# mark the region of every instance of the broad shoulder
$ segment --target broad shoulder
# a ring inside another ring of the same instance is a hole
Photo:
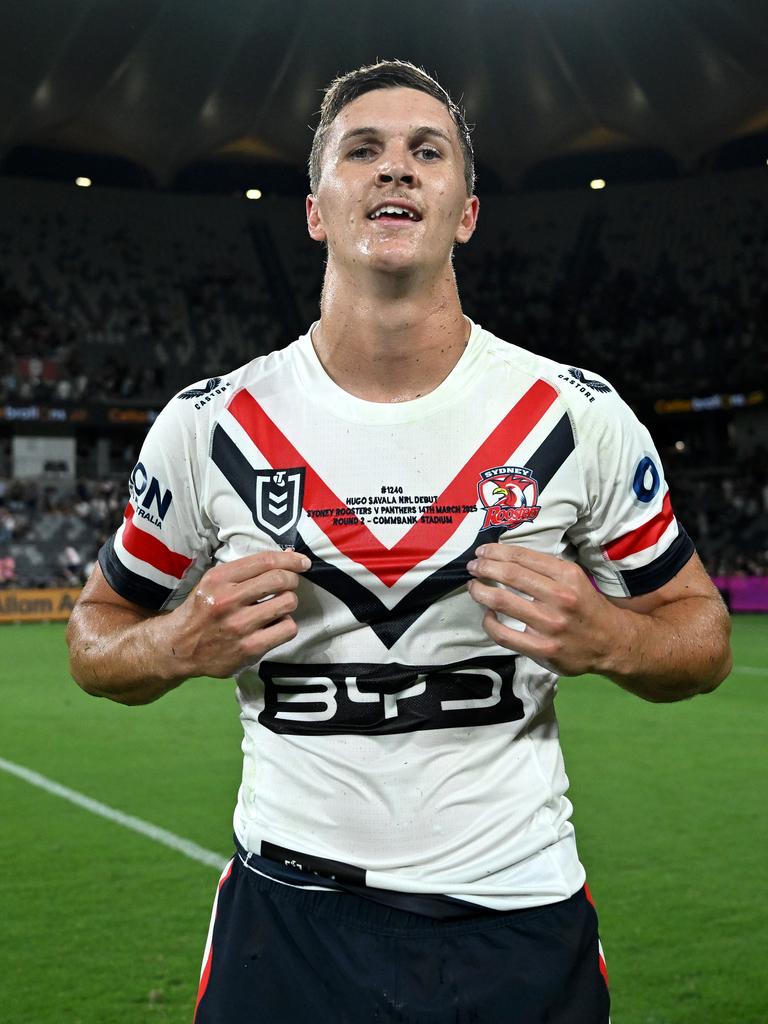
[[[514,372],[532,383],[542,381],[552,387],[573,423],[585,431],[603,431],[632,414],[612,383],[596,371],[579,365],[576,360],[563,363],[492,336],[491,351],[495,357],[510,366]]]
[[[258,394],[278,372],[282,370],[290,359],[293,344],[288,347],[258,356],[232,371],[212,374],[185,386],[171,398],[158,417],[158,423],[168,429],[175,427],[184,431],[206,434],[226,410],[235,395],[245,388]]]

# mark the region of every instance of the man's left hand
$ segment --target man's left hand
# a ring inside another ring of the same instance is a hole
[[[529,657],[560,675],[571,676],[591,672],[607,672],[617,643],[622,635],[622,613],[595,589],[584,571],[577,564],[521,546],[496,543],[480,546],[466,568],[473,577],[468,588],[473,599],[487,609],[482,622],[485,632],[499,645]],[[525,627],[524,632],[504,625],[497,619],[499,614],[519,620]],[[486,581],[492,581],[503,586],[490,586]],[[525,597],[504,588],[513,588]]]

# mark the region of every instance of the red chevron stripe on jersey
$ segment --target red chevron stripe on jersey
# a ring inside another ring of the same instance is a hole
[[[122,537],[122,546],[128,553],[152,566],[159,571],[171,576],[181,579],[187,569],[192,564],[193,559],[170,549],[158,539],[137,527],[133,520],[135,510],[129,502],[124,511],[125,521]]]
[[[315,521],[341,552],[367,569],[388,587],[394,586],[401,577],[422,561],[433,556],[454,533],[467,513],[451,516],[451,522],[432,524],[419,519],[391,549],[382,544],[363,522],[335,526],[321,518]],[[481,472],[491,466],[504,464],[535,427],[559,395],[553,386],[538,379],[498,424],[423,516],[429,516],[437,506],[476,503],[476,482]],[[244,389],[235,395],[227,407],[273,468],[306,465],[304,509],[342,508],[346,505],[327,485],[248,391]]]
[[[674,516],[668,491],[664,498],[661,511],[646,523],[621,536],[604,547],[604,552],[610,560],[617,561],[644,550],[655,545],[674,520]]]

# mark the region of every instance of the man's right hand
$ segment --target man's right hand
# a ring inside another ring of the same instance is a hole
[[[269,651],[298,634],[292,613],[297,606],[296,592],[300,574],[309,568],[310,559],[293,551],[257,553],[210,569],[180,607],[167,614],[160,614],[119,596],[107,582],[98,564],[87,582],[73,610],[67,629],[72,676],[86,692],[128,704],[149,703],[190,677],[205,675],[226,678],[248,665],[258,661]]]
[[[294,638],[298,632],[292,613],[297,607],[296,591],[300,574],[311,566],[310,558],[292,551],[255,553],[210,569],[184,603],[163,619],[163,627],[167,634],[170,655],[177,664],[178,675],[185,677],[204,675],[225,678],[247,665],[258,661],[271,649]]]

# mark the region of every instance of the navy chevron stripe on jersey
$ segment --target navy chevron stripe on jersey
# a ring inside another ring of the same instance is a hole
[[[465,585],[471,579],[465,565],[480,544],[498,542],[506,527],[493,527],[479,532],[467,548],[415,587],[390,610],[365,587],[340,569],[318,558],[299,535],[295,549],[313,559],[313,566],[305,575],[308,579],[332,593],[346,604],[358,620],[369,625],[389,650],[435,600]],[[574,449],[574,437],[568,416],[564,415],[526,464],[538,482],[540,495]]]
[[[567,414],[562,416],[550,433],[531,457],[527,464],[538,484],[540,494],[574,449],[575,445],[574,436],[570,420]]]
[[[211,458],[232,486],[240,498],[253,513],[256,490],[256,471],[219,423],[214,430],[211,448]]]
[[[304,577],[344,602],[359,622],[369,625],[384,645],[389,650],[435,600],[465,585],[470,580],[465,566],[481,543],[496,542],[505,531],[505,527],[492,527],[478,532],[468,547],[417,585],[391,609],[365,586],[341,569],[318,557],[299,532],[295,539],[295,549],[309,557],[313,564]],[[238,495],[253,513],[256,471],[219,424],[214,431],[211,455],[214,462],[229,481]],[[526,464],[538,482],[540,495],[574,449],[574,436],[568,416],[564,414]]]
[[[480,544],[497,542],[506,527],[498,527],[479,532],[467,549],[417,585],[391,609],[366,587],[344,571],[317,556],[298,533],[294,549],[312,559],[312,568],[302,576],[332,594],[344,603],[358,621],[369,626],[387,649],[391,648],[402,636],[436,600],[465,585],[470,578],[465,566]]]

